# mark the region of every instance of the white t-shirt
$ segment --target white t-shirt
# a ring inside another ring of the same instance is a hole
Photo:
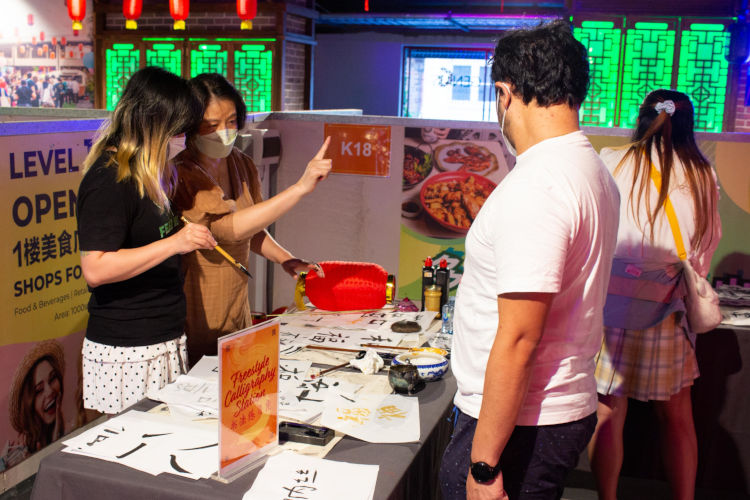
[[[620,194],[610,174],[583,133],[579,131],[537,143],[518,157],[514,168],[488,198],[467,234],[464,273],[457,294],[451,367],[459,385],[454,401],[462,412],[477,418],[481,407],[485,370],[498,325],[497,299],[500,294],[515,292],[555,293],[540,342],[535,352],[529,388],[515,425],[549,425],[574,421],[595,412],[597,399],[594,372],[594,358],[600,347],[603,327],[602,314],[616,241]]]
[[[615,257],[640,259],[660,263],[673,263],[679,260],[672,231],[664,209],[657,216],[653,242],[650,239],[650,228],[647,223],[648,217],[644,197],[638,208],[638,222],[634,216],[631,208],[630,195],[635,165],[632,161],[626,162],[614,173],[618,165],[628,150],[621,148],[614,149],[603,148],[600,155],[607,167],[613,174],[621,194],[622,203],[618,233],[618,241],[615,253]],[[679,159],[675,157],[670,182],[669,197],[675,211],[688,257],[696,271],[704,277],[708,273],[712,257],[721,237],[721,225],[718,212],[718,204],[712,216],[712,233],[704,236],[704,241],[711,241],[699,251],[691,248],[691,239],[694,235],[696,228],[694,216],[695,211],[690,187],[685,175],[685,170]],[[650,206],[652,211],[658,200],[658,192],[649,175],[650,191]],[[657,156],[653,153],[652,157],[656,168],[661,171]],[[712,171],[715,181],[717,175]],[[635,194],[637,200],[638,185]]]

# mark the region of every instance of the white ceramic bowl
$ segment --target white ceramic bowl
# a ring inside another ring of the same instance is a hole
[[[418,372],[421,378],[426,381],[434,381],[440,379],[446,372],[448,368],[448,361],[445,357],[435,353],[427,351],[415,351],[407,353],[399,354],[392,359],[392,364],[397,365],[411,364],[417,367]]]

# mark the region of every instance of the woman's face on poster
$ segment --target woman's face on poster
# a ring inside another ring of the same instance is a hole
[[[42,360],[36,366],[33,372],[34,394],[34,410],[44,423],[48,425],[54,423],[58,412],[58,407],[61,403],[62,396],[60,376],[54,368],[51,363],[46,360]]]

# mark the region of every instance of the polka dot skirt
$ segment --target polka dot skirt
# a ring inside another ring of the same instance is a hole
[[[83,389],[84,407],[108,414],[114,414],[134,404],[173,381],[181,374],[187,371],[186,335],[182,335],[179,339],[148,346],[128,347],[109,346],[84,339],[82,351],[83,365]]]

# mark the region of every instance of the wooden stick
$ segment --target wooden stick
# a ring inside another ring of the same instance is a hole
[[[333,351],[346,352],[350,352],[359,353],[362,349],[352,349],[344,348],[332,347],[313,345],[306,345],[305,348],[309,349],[322,350]]]
[[[351,363],[347,362],[339,365],[334,366],[325,370],[323,370],[316,375],[312,375],[311,378],[312,379],[318,378],[328,373],[338,369],[343,368],[349,365]]]
[[[359,344],[363,347],[366,347],[380,349],[388,349],[407,350],[411,350],[418,349],[421,347],[405,347],[389,346],[374,344]]]

